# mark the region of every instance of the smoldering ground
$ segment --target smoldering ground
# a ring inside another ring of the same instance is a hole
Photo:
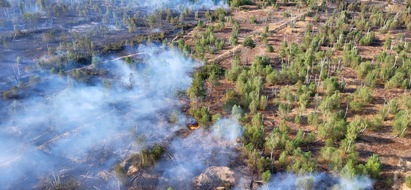
[[[91,179],[100,188],[107,187],[103,181],[95,182],[97,173],[105,170],[109,171],[114,164],[122,158],[130,145],[134,145],[131,151],[137,151],[144,147],[134,142],[138,136],[145,136],[144,146],[160,142],[167,135],[180,128],[186,126],[179,124],[174,125],[167,124],[167,116],[173,109],[179,109],[180,104],[176,96],[177,91],[186,89],[191,83],[190,73],[199,65],[192,60],[185,58],[175,50],[158,50],[158,48],[142,47],[138,50],[146,53],[145,60],[140,67],[134,69],[122,61],[108,62],[100,66],[108,68],[113,77],[92,85],[77,82],[69,77],[45,76],[46,80],[37,85],[35,92],[23,99],[6,103],[8,106],[2,108],[7,115],[3,115],[0,127],[2,172],[0,176],[0,186],[7,189],[16,187],[29,188],[34,186],[44,176],[55,174],[64,176],[70,174],[77,180],[88,172]]]
[[[158,182],[158,187],[165,187],[169,186],[175,189],[193,189],[193,179],[210,166],[231,166],[236,165],[236,157],[239,155],[237,149],[239,145],[237,141],[242,135],[242,128],[236,119],[232,118],[219,119],[209,130],[200,129],[195,131],[186,138],[178,138],[172,141],[169,148],[171,155],[170,154],[171,159],[163,159],[156,165],[155,169],[161,173]]]
[[[290,173],[278,173],[273,176],[270,181],[259,188],[259,190],[290,190],[295,189],[302,190],[317,189],[324,190],[328,189],[349,190],[355,189],[368,190],[373,189],[373,181],[367,177],[363,176],[349,177],[345,177],[337,175],[326,173],[314,173],[302,175],[297,175]]]

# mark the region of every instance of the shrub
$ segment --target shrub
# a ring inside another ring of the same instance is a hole
[[[312,125],[313,126],[317,126],[319,122],[319,114],[314,112],[311,112],[308,116],[308,124]]]
[[[245,5],[250,5],[254,3],[250,0],[230,0],[228,1],[231,7],[237,7]]]
[[[391,48],[392,41],[391,38],[388,38],[384,43],[384,45],[385,49],[390,50]]]
[[[274,49],[272,45],[267,45],[267,47],[266,51],[270,53],[275,51],[274,50]]]
[[[323,83],[323,87],[325,91],[326,95],[330,95],[335,93],[334,92],[340,89],[340,86],[336,77],[330,77],[332,78],[327,78]]]
[[[262,179],[264,183],[266,183],[270,181],[271,177],[271,172],[268,170],[262,173]]]
[[[264,127],[262,126],[251,125],[247,125],[245,126],[244,135],[244,144],[245,144],[254,148],[261,149],[259,148],[263,148],[265,142],[264,133]]]
[[[187,91],[188,96],[192,99],[200,98],[201,99],[205,97],[206,95],[206,91],[204,83],[204,79],[201,76],[199,72],[196,72],[194,75],[194,77],[192,83],[190,87]]]
[[[256,44],[255,43],[252,39],[251,37],[246,37],[243,43],[244,48],[245,47],[254,48]]]
[[[367,173],[371,178],[375,179],[379,178],[380,174],[380,170],[381,166],[382,165],[378,155],[375,154],[370,157],[369,157],[365,166],[366,175]]]
[[[257,20],[255,16],[251,16],[249,19],[250,23],[255,23],[253,24],[257,23]]]
[[[205,107],[200,107],[202,108],[194,109],[190,109],[190,113],[196,120],[201,126],[208,126],[209,122],[211,121],[211,117],[209,112],[207,108]]]
[[[408,111],[409,110],[401,110],[395,115],[393,125],[393,129],[395,133],[401,137],[403,137],[405,134],[406,129],[410,126],[410,115]]]
[[[360,45],[367,46],[372,45],[373,41],[375,40],[375,36],[374,32],[371,32],[363,36],[360,40]]]

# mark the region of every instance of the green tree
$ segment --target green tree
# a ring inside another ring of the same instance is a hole
[[[408,110],[401,110],[396,114],[394,118],[393,127],[394,133],[401,137],[403,137],[405,134],[408,127],[409,129],[411,118],[410,114]]]
[[[247,36],[249,37],[246,37],[243,43],[244,48],[245,47],[254,48],[256,45],[254,41],[253,41],[251,37]]]
[[[381,168],[382,165],[378,155],[374,154],[372,156],[368,158],[367,162],[364,167],[364,171],[363,171],[365,175],[369,175],[370,177],[374,179],[378,179],[380,176],[381,170],[380,172]],[[361,169],[361,166],[360,167]]]
[[[265,183],[269,182],[271,178],[271,174],[270,170],[268,170],[262,173],[262,179],[264,183]]]
[[[201,99],[205,97],[206,95],[206,90],[204,84],[204,80],[199,72],[196,72],[194,75],[194,77],[192,83],[190,87],[187,91],[187,93],[191,99],[195,99],[197,98]]]

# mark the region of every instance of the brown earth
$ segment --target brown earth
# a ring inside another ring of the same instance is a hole
[[[244,38],[248,36],[253,36],[253,39],[256,43],[256,47],[252,49],[238,45],[233,48],[230,44],[216,54],[207,54],[206,59],[210,62],[214,62],[219,64],[225,69],[230,68],[234,53],[240,54],[243,65],[244,64],[250,65],[255,56],[267,56],[274,60],[278,60],[278,53],[283,41],[300,43],[304,39],[305,27],[308,23],[314,24],[314,31],[327,17],[327,15],[321,15],[319,22],[314,22],[312,17],[307,16],[308,11],[305,9],[299,9],[293,6],[289,6],[276,9],[271,7],[263,9],[247,8],[244,10],[236,10],[231,13],[232,18],[240,23],[240,32],[239,43],[241,44]],[[392,188],[397,189],[402,185],[405,175],[411,171],[411,169],[402,164],[401,160],[411,161],[411,134],[409,133],[403,138],[394,135],[391,128],[392,124],[391,121],[385,121],[382,128],[376,131],[367,130],[357,139],[356,146],[360,154],[360,160],[364,161],[373,154],[378,154],[382,162],[382,175],[381,180],[377,181],[375,188],[380,189]],[[382,84],[373,89],[373,101],[360,113],[355,113],[365,117],[370,118],[375,117],[382,108],[387,100],[400,96],[404,94],[409,95],[409,92],[399,89],[385,89]],[[215,87],[202,104],[210,109],[211,114],[220,113],[228,114],[221,107],[225,92],[229,89],[234,89],[235,85],[231,82],[225,80],[221,80],[219,85]],[[349,95],[364,82],[357,78],[353,69],[343,66],[341,74],[347,84],[346,90],[342,94]],[[265,111],[260,111],[263,115],[265,127],[267,133],[280,122],[277,116],[276,108],[271,101]],[[359,46],[359,52],[364,60],[371,60],[384,49],[381,45],[373,46]],[[267,53],[264,46],[259,38],[259,33],[261,33],[268,24],[269,32],[268,43],[274,47],[274,53]],[[284,86],[276,85],[273,86],[265,86],[263,94],[268,96],[269,100],[273,99],[276,92]],[[294,132],[300,128],[307,132],[311,131],[316,132],[316,128],[305,124],[300,124],[288,123],[291,128]],[[232,25],[228,23],[223,30],[215,33],[220,38],[229,39]],[[410,37],[403,31],[396,31],[396,35],[389,35],[376,32],[376,37],[382,42],[389,37],[404,35]],[[197,28],[183,36],[187,44],[193,44],[195,34],[199,32]],[[257,24],[250,24],[248,19],[251,15],[255,15],[257,19]],[[322,147],[307,147],[315,154]],[[284,12],[292,13],[290,18],[282,17]],[[272,19],[267,19],[267,12],[272,12]],[[352,120],[355,114],[348,114],[348,121]],[[341,56],[341,51],[335,51],[334,56]],[[279,62],[272,63],[276,68],[281,66]],[[304,115],[308,114],[313,109],[307,109]],[[305,20],[301,20],[301,15],[306,15]],[[321,146],[324,144],[318,141],[317,145]],[[295,114],[297,110],[295,109],[291,114]]]

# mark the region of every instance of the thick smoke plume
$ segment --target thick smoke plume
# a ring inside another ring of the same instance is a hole
[[[3,116],[0,125],[0,149],[1,153],[0,158],[1,167],[0,180],[0,186],[7,189],[16,187],[29,188],[33,187],[41,176],[54,174],[63,176],[65,172],[77,176],[89,174],[93,181],[98,181],[96,177],[98,172],[111,169],[114,164],[123,158],[129,146],[133,145],[132,150],[137,151],[145,146],[155,143],[161,143],[161,140],[174,131],[186,126],[167,124],[167,118],[173,109],[179,109],[180,103],[175,94],[180,90],[185,90],[191,83],[190,73],[200,64],[182,56],[179,52],[172,50],[164,50],[157,48],[141,47],[138,51],[145,53],[144,62],[134,68],[122,61],[109,61],[96,67],[109,71],[108,78],[91,85],[76,81],[70,77],[44,76],[45,80],[36,86],[26,98],[12,102],[2,102],[8,106],[2,107],[2,113],[9,113]],[[144,143],[136,144],[135,139],[144,135],[147,139]],[[101,188],[106,186],[100,182]]]

